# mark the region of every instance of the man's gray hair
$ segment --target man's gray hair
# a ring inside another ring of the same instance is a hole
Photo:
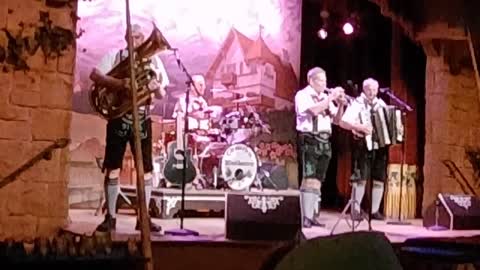
[[[319,67],[315,67],[311,69],[307,72],[307,79],[308,81],[312,78],[318,74],[322,74],[320,73],[326,74],[325,70]]]
[[[372,78],[368,78],[363,81],[363,88],[361,89],[365,89],[368,86],[376,88],[380,87],[379,86],[379,85],[378,81]]]

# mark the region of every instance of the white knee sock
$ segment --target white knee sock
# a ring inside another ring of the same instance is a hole
[[[107,213],[114,218],[116,217],[116,206],[119,193],[119,173],[113,171],[109,173],[111,174],[107,174],[105,186],[106,197],[107,203]]]
[[[380,204],[383,197],[384,187],[384,183],[380,181],[373,181],[372,198],[372,213],[375,213],[379,211]]]
[[[145,191],[145,195],[147,211],[148,211],[150,202],[153,185],[152,173],[147,173],[144,175]]]
[[[360,206],[364,196],[365,192],[366,181],[359,181],[352,183],[352,193],[354,192],[356,202],[353,207],[355,211],[360,212]],[[353,200],[353,195],[352,198]]]

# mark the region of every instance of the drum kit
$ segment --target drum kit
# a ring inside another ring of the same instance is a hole
[[[224,114],[221,106],[210,106],[203,110],[205,118],[189,120],[189,130],[187,138],[187,146],[192,150],[193,158],[197,173],[192,185],[197,189],[219,189],[246,190],[252,187],[263,188],[258,172],[261,165],[260,161],[251,142],[255,138],[262,134],[271,133],[269,125],[264,122],[253,106],[247,103],[253,99],[247,97],[231,101],[237,105],[235,110]],[[159,151],[154,161],[159,173],[160,183],[165,183],[166,188],[172,185],[162,174],[163,161],[166,160],[167,151]],[[165,149],[177,138],[175,130],[161,135],[158,145]]]

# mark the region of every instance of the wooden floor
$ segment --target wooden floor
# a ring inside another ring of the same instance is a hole
[[[411,225],[391,225],[384,221],[371,221],[372,230],[384,232],[388,239],[393,243],[401,243],[408,239],[415,238],[437,237],[443,238],[471,237],[480,235],[480,230],[464,231],[431,231],[423,227],[420,219],[410,220]],[[196,241],[227,242],[230,240],[225,239],[225,220],[222,218],[186,218],[184,221],[184,228],[196,231],[201,235],[193,238]],[[75,232],[85,234],[91,234],[99,223],[103,220],[103,216],[94,216],[95,210],[75,210],[71,209],[69,214],[71,223],[65,229]],[[124,212],[117,215],[117,229],[114,238],[120,241],[140,236],[139,231],[135,231],[135,227],[136,217],[128,212]],[[318,227],[303,229],[303,233],[308,239],[317,237],[330,235],[334,225],[340,217],[340,213],[324,211],[319,218],[320,222],[326,224],[326,228]],[[180,228],[180,223],[179,219],[152,219],[156,224],[161,225],[164,231],[174,229]],[[162,233],[158,234],[152,234],[152,241],[170,241],[175,240],[182,241],[184,240],[191,241],[192,237],[178,237],[166,236]],[[342,219],[333,233],[335,234],[352,231],[346,221]],[[356,230],[368,231],[368,226],[367,221],[362,221]]]

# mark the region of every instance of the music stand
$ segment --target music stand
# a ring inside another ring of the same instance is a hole
[[[182,135],[183,139],[183,157],[182,180],[181,205],[180,214],[180,228],[165,231],[165,235],[184,236],[197,236],[200,234],[198,232],[184,228],[185,200],[185,191],[187,168],[187,142],[189,126],[188,119],[189,115],[188,110],[190,95],[191,86],[193,86],[198,94],[198,92],[191,76],[186,69],[175,50],[174,49],[176,59],[180,69],[185,73],[188,79],[186,82],[187,86],[185,105],[184,126],[184,131]]]

